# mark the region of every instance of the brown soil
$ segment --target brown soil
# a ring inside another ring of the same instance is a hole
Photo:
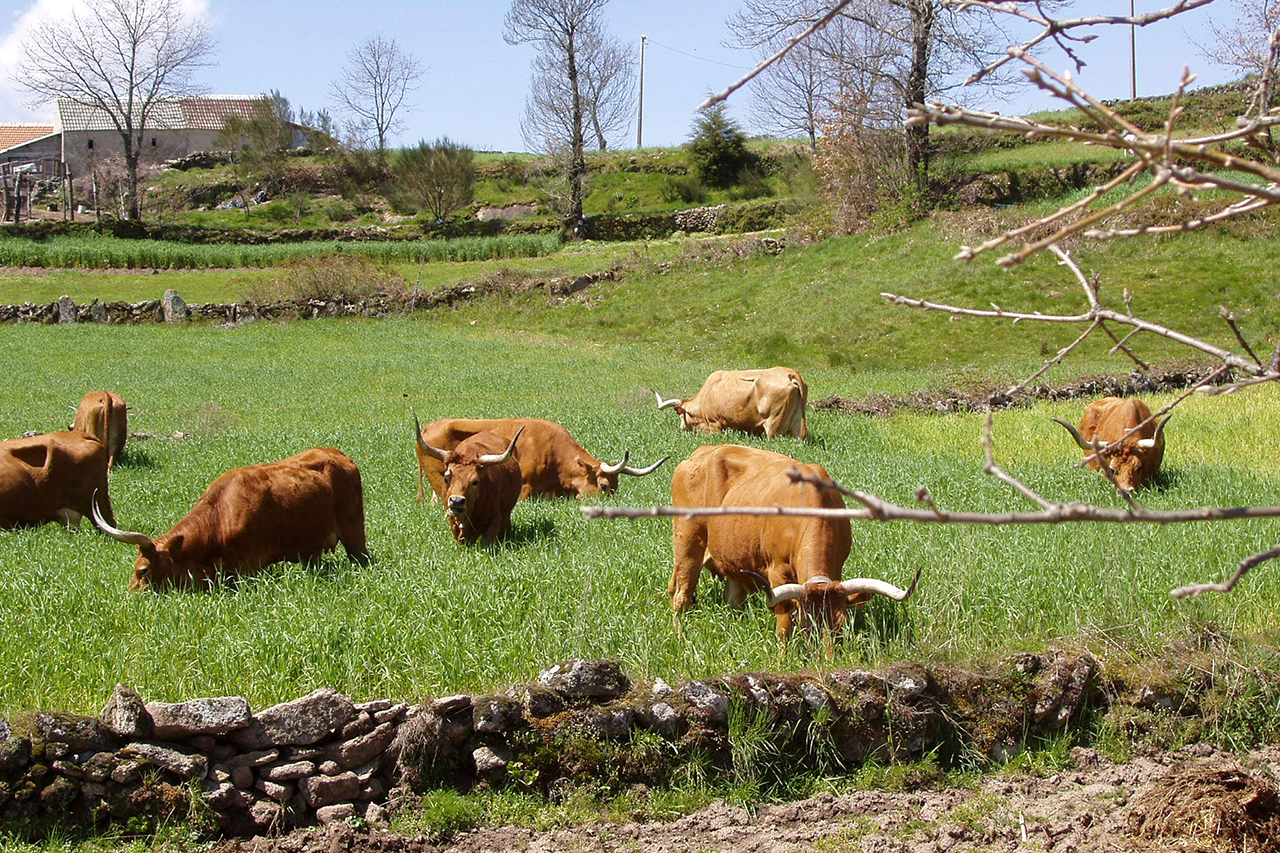
[[[439,844],[428,838],[339,826],[298,831],[288,836],[222,842],[214,853],[403,853],[510,851],[549,853],[588,851],[777,853],[812,850],[875,853],[934,853],[972,851],[1178,851],[1275,853],[1280,850],[1280,802],[1274,780],[1280,769],[1280,746],[1236,757],[1203,744],[1185,750],[1138,758],[1116,765],[1088,749],[1074,749],[1070,768],[1046,778],[1003,774],[986,776],[973,788],[928,788],[904,792],[866,791],[820,795],[802,802],[760,806],[753,811],[719,802],[676,821],[609,824],[545,831],[510,826],[477,828]]]

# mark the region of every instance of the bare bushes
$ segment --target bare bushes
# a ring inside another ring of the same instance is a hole
[[[823,188],[830,202],[836,227],[845,232],[852,232],[874,224],[899,225],[910,219],[916,193],[915,184],[905,167],[906,140],[902,130],[886,127],[869,104],[846,99],[840,103],[822,138],[814,164]]]
[[[357,253],[338,252],[311,257],[286,260],[268,277],[245,282],[241,289],[246,300],[257,302],[288,300],[338,300],[352,302],[377,294],[397,297],[407,293],[404,278],[392,264]]]

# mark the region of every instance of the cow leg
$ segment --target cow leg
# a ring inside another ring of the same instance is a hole
[[[61,508],[55,512],[54,517],[59,522],[67,529],[76,528],[78,529],[83,518],[82,514],[72,509],[66,508]]]
[[[725,574],[725,583],[724,598],[727,605],[737,609],[742,609],[745,605],[749,590],[735,575]]]
[[[696,599],[696,589],[701,570],[707,559],[707,536],[705,523],[697,519],[674,519],[673,526],[674,569],[668,588],[672,611],[678,613],[683,612],[693,605]]]

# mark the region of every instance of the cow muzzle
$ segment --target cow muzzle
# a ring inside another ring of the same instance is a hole
[[[467,501],[465,496],[457,495],[451,495],[448,499],[448,510],[452,515],[461,516],[465,514],[467,505]]]

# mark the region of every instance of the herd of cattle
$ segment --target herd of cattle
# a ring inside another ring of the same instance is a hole
[[[159,539],[117,528],[108,492],[108,475],[120,457],[128,432],[126,403],[114,393],[90,392],[80,403],[71,430],[0,441],[0,530],[57,521],[71,527],[88,515],[105,534],[140,549],[129,588],[202,587],[252,573],[273,562],[312,560],[341,543],[350,559],[363,563],[368,556],[361,475],[355,463],[338,449],[313,448],[283,460],[233,469],[214,480],[190,512]],[[776,615],[778,637],[785,641],[796,623],[840,635],[848,608],[880,595],[902,602],[912,595],[920,572],[906,589],[872,578],[841,579],[852,541],[849,519],[784,515],[725,515],[678,517],[673,521],[674,568],[668,591],[674,613],[691,607],[703,567],[725,579],[725,600],[739,607],[751,591],[762,590]],[[445,508],[449,527],[458,542],[495,541],[506,528],[518,500],[535,496],[580,498],[616,490],[621,475],[646,476],[667,460],[667,456],[643,467],[604,462],[587,452],[561,424],[535,418],[443,419],[422,426],[413,412],[419,500],[424,499],[423,476]],[[702,445],[673,471],[672,502],[677,507],[773,506],[842,509],[844,501],[837,493],[788,476],[796,469],[814,479],[829,479],[825,469],[778,453],[732,444]],[[806,437],[807,384],[794,369],[779,367],[766,370],[715,371],[693,398],[665,400],[655,392],[659,409],[674,408],[684,429],[718,432],[728,428],[756,435]],[[1135,489],[1157,472],[1163,456],[1165,420],[1156,424],[1146,404],[1134,399],[1107,398],[1088,405],[1079,428],[1061,420],[1096,468],[1107,467],[1111,480],[1122,490]]]

